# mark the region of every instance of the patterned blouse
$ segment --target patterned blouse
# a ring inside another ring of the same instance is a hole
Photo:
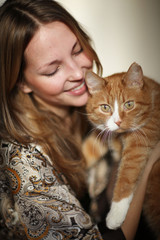
[[[90,217],[83,208],[68,184],[67,183],[64,176],[53,167],[49,158],[43,153],[42,149],[38,146],[31,145],[27,147],[6,142],[1,142],[0,147],[0,197],[1,201],[0,208],[0,239],[6,240],[31,239],[57,240],[66,239],[82,239],[86,240],[97,239],[95,240],[102,239],[101,235],[96,225],[92,221]]]

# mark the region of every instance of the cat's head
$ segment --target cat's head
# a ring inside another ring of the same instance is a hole
[[[120,132],[133,131],[140,128],[143,124],[144,125],[151,107],[151,101],[150,97],[147,92],[144,81],[142,69],[138,64],[134,63],[130,66],[127,72],[119,73],[110,76],[104,79],[100,77],[94,73],[89,70],[86,74],[86,82],[88,89],[89,93],[89,97],[88,102],[86,108],[88,115],[89,120],[91,121],[93,125],[102,130],[105,130],[113,132]]]

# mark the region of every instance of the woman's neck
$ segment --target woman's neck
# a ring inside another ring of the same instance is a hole
[[[36,102],[37,102],[41,109],[44,109],[54,113],[55,114],[59,117],[63,119],[69,118],[70,117],[71,107],[67,106],[53,105],[44,101],[40,98],[37,96],[35,95],[33,96]]]

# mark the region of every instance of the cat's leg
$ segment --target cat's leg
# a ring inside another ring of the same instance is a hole
[[[82,151],[86,161],[87,177],[88,187],[89,193],[91,198],[95,198],[105,188],[108,182],[108,176],[110,171],[110,167],[105,155],[108,151],[108,145],[101,140],[101,139],[97,137],[97,132],[95,132],[91,134],[84,140],[82,147]]]
[[[110,173],[110,167],[107,162],[106,159],[101,159],[100,161],[91,168],[88,171],[88,179],[87,177],[88,183],[88,188],[89,194],[91,198],[96,198],[106,187],[108,183],[108,177]]]
[[[112,201],[110,210],[107,216],[106,221],[107,226],[111,229],[115,229],[121,226],[124,221],[131,202],[133,197],[134,192],[136,188],[137,182],[140,176],[145,164],[145,160],[140,157],[139,158],[128,152],[130,156],[134,157],[135,161],[127,156],[122,156],[122,160],[120,164],[119,170],[115,187]],[[145,157],[147,156],[143,156],[143,158]]]
[[[133,192],[131,195],[125,198],[124,198],[118,202],[113,201],[111,205],[111,207],[106,219],[106,223],[108,228],[111,229],[116,229],[121,226],[121,225],[125,219],[130,203],[133,197]]]

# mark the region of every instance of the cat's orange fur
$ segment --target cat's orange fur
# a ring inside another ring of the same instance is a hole
[[[141,67],[134,62],[126,73],[118,73],[104,79],[91,72],[87,72],[86,77],[86,82],[90,95],[86,108],[89,120],[110,139],[115,136],[119,138],[122,147],[121,158],[117,179],[115,187],[110,211],[106,219],[108,227],[112,229],[118,228],[123,223],[139,179],[143,171],[145,165],[150,155],[153,148],[160,139],[160,84],[144,76]],[[148,221],[159,238],[160,240],[160,161],[157,161],[153,169],[149,181],[144,206],[144,210],[146,214]],[[118,114],[114,113],[118,105]]]

